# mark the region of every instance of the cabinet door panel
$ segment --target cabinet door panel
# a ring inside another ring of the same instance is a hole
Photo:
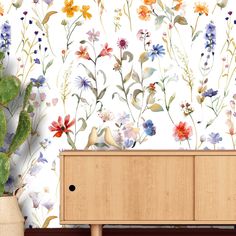
[[[236,220],[236,156],[200,156],[196,157],[195,164],[195,215],[196,220]]]
[[[89,156],[66,156],[64,162],[64,187],[64,219],[69,221],[78,220],[92,220],[137,221],[141,220],[145,221],[154,220],[193,220],[193,157],[175,157],[167,156],[163,157],[157,156],[140,156],[142,157],[128,156],[103,157]],[[76,189],[73,191],[68,190],[70,185],[74,185]]]

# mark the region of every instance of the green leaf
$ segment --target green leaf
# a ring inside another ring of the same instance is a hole
[[[94,145],[97,147],[101,148],[106,147],[110,147],[105,143],[95,143]]]
[[[228,0],[223,0],[220,2],[216,4],[221,8],[225,8],[227,6],[228,2]]]
[[[127,88],[125,92],[127,96],[132,86],[136,84],[136,82],[131,83]]]
[[[31,122],[29,114],[25,111],[21,111],[19,118],[18,125],[16,131],[16,132],[10,145],[8,151],[8,155],[10,155],[13,153],[25,142],[31,131]]]
[[[143,72],[143,79],[150,78],[148,77],[152,76],[152,74],[157,70],[154,68],[148,67],[144,69]]]
[[[166,12],[173,16],[174,16],[174,12],[167,6],[166,7]]]
[[[148,104],[152,104],[155,103],[155,97],[154,99],[155,93],[153,92],[148,95],[146,103]]]
[[[46,66],[44,70],[44,74],[46,74],[47,70],[52,66],[54,60],[53,59],[49,61]]]
[[[27,87],[25,91],[24,99],[23,104],[23,109],[24,111],[28,103],[31,92],[32,92],[33,84],[34,83],[30,82]]]
[[[1,78],[0,79],[0,104],[2,105],[6,105],[15,98],[16,98],[20,90],[20,81],[17,77],[13,76],[5,76]]]
[[[176,95],[174,94],[169,98],[168,107],[169,107],[174,100]]]
[[[114,99],[116,95],[117,95],[120,101],[122,102],[126,102],[126,99],[122,97],[119,93],[116,92],[112,94],[112,99]]]
[[[87,128],[87,124],[84,118],[80,118],[79,117],[78,122],[81,121],[82,121],[82,124],[80,128],[77,132],[83,131]]]
[[[97,75],[101,74],[103,77],[103,85],[105,85],[106,81],[106,75],[103,70],[98,70]]]
[[[96,80],[93,74],[84,64],[80,63],[79,64],[80,66],[81,64],[82,68],[83,66],[88,76],[95,81],[96,81]]]
[[[11,4],[17,9],[21,7],[23,2],[23,0],[18,0],[14,3]]]
[[[43,25],[47,23],[52,15],[56,14],[58,12],[56,11],[51,11],[47,13],[44,18],[42,22]]]
[[[149,57],[148,56],[148,52],[144,51],[146,52],[141,53],[140,57],[139,58],[139,62],[143,63],[147,61],[148,61]]]
[[[91,87],[91,89],[96,98],[97,98],[97,89],[93,87]]]
[[[138,83],[140,83],[140,78],[137,72],[133,70],[132,77],[132,79]]]
[[[131,52],[127,51],[126,51],[123,53],[122,60],[128,60],[128,62],[131,62],[133,59],[133,54]]]
[[[4,111],[1,109],[0,110],[0,146],[1,148],[4,144],[4,141],[7,130],[7,125]]]
[[[158,5],[163,9],[161,10],[164,10],[164,6],[161,0],[157,0]]]
[[[122,86],[118,85],[115,86],[123,92],[124,91]]]
[[[139,110],[143,109],[142,108],[142,106],[140,104],[140,100],[137,98],[139,94],[143,93],[143,91],[139,89],[135,89],[133,93],[133,96],[131,102],[134,107]]]
[[[163,111],[163,109],[161,105],[156,103],[152,105],[147,109],[149,109],[154,112],[158,112]]]
[[[98,96],[98,99],[102,99],[105,94],[105,93],[107,89],[108,88],[104,88],[100,93]]]
[[[8,179],[10,174],[10,160],[5,153],[0,152],[0,198],[3,194],[4,190],[4,186]]]
[[[193,41],[204,31],[197,31],[194,35],[193,39],[191,40]]]
[[[187,25],[188,23],[185,17],[177,15],[174,20],[174,24],[179,23],[177,24],[183,25]]]
[[[129,82],[130,77],[131,79],[133,69],[133,67],[128,74],[124,77],[124,82],[125,84],[128,80]]]
[[[160,15],[156,17],[155,20],[155,27],[157,31],[161,26],[164,20],[164,18],[167,16],[161,15]]]

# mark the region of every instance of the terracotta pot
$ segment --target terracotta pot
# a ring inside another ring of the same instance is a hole
[[[21,213],[18,203],[17,198],[14,196],[2,196],[4,197],[0,197],[0,236],[24,236],[24,219]]]

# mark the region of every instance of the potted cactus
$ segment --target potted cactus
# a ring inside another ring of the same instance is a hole
[[[3,236],[24,236],[24,220],[20,211],[17,200],[15,196],[7,195],[4,190],[4,186],[8,179],[10,174],[10,160],[11,156],[25,141],[31,132],[31,121],[29,113],[33,111],[29,102],[29,98],[32,88],[32,82],[26,88],[25,92],[21,111],[20,111],[17,128],[9,148],[5,151],[0,152],[0,213],[0,235]],[[5,114],[8,104],[19,96],[21,85],[20,80],[14,76],[8,75],[3,76],[3,67],[1,63],[0,68],[0,147],[4,146],[4,140],[7,133],[7,123]],[[2,52],[0,52],[0,57],[3,57]]]

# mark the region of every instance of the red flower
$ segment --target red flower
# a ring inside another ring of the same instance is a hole
[[[61,116],[58,117],[58,121],[53,121],[51,124],[51,126],[49,126],[49,130],[53,132],[56,131],[56,134],[55,132],[54,137],[61,137],[63,133],[68,133],[73,131],[69,130],[70,127],[75,124],[75,119],[73,119],[70,123],[70,115],[66,115],[64,120],[64,124],[63,125],[63,120]]]
[[[155,88],[155,83],[150,83],[148,88],[149,88],[150,93],[151,92],[155,91],[156,87]]]
[[[175,137],[176,141],[181,141],[188,140],[189,138],[192,134],[192,128],[190,125],[188,128],[186,122],[180,122],[179,124],[175,126],[174,130],[174,134],[172,135]]]
[[[111,54],[110,54],[113,50],[113,49],[108,47],[108,43],[107,42],[104,46],[104,47],[100,53],[99,55],[100,57],[103,56],[108,56],[106,55],[111,56]]]

